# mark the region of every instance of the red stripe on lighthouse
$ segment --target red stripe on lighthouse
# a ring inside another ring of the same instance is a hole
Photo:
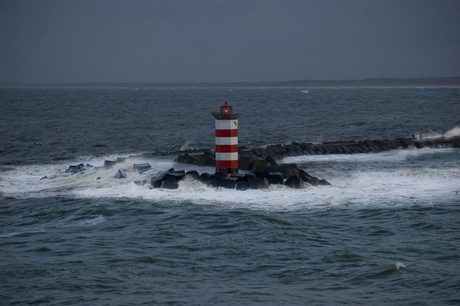
[[[216,169],[238,169],[238,160],[216,160]]]
[[[233,129],[217,130],[216,128],[215,132],[215,136],[218,137],[237,137],[238,135],[238,129]]]
[[[235,145],[216,145],[215,148],[216,153],[227,153],[238,152],[238,146],[237,144]]]

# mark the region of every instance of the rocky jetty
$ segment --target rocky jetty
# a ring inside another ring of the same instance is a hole
[[[179,182],[184,179],[195,180],[214,188],[226,188],[239,190],[258,189],[264,189],[272,185],[284,185],[290,188],[302,188],[306,186],[327,186],[331,184],[325,180],[312,176],[292,163],[278,164],[277,160],[281,160],[286,157],[308,155],[343,154],[374,153],[398,149],[441,148],[460,148],[460,136],[449,138],[440,138],[420,140],[402,138],[393,140],[372,140],[341,142],[333,142],[320,144],[302,143],[295,142],[287,145],[271,145],[261,148],[239,148],[239,169],[242,173],[231,173],[217,172],[212,174],[208,173],[199,173],[195,170],[186,172],[173,169],[160,174],[153,174],[154,169],[147,163],[135,164],[139,159],[178,154],[176,163],[215,167],[215,153],[208,149],[181,151],[161,151],[126,157],[120,157],[113,161],[106,160],[101,168],[82,164],[71,166],[66,170],[64,175],[73,175],[84,174],[87,170],[96,171],[103,169],[109,169],[126,164],[126,162],[133,161],[132,170],[117,169],[114,179],[128,179],[127,171],[137,172],[143,175],[143,179],[132,181],[138,185],[145,185],[150,181],[150,188],[156,188],[175,189],[179,187]],[[50,177],[46,176],[41,179],[57,179],[57,175]]]
[[[296,164],[283,164],[280,166],[273,166],[283,171],[283,172],[272,171],[268,168],[253,172],[239,173],[232,173],[228,174],[223,172],[217,172],[213,174],[205,173],[199,174],[195,169],[187,172],[182,170],[178,171],[171,169],[167,172],[159,176],[152,177],[150,181],[152,188],[158,188],[177,189],[180,181],[186,178],[199,181],[209,187],[234,189],[238,190],[259,189],[265,189],[272,185],[284,185],[291,188],[298,189],[307,186],[327,186],[331,184],[325,180],[319,179],[310,175],[302,169],[298,169]]]
[[[422,140],[418,140],[403,138],[392,140],[372,140],[341,142],[330,142],[321,144],[303,143],[296,142],[286,145],[268,145],[270,146],[249,149],[244,147],[239,147],[239,169],[247,171],[262,171],[268,169],[271,171],[281,171],[276,165],[275,160],[280,160],[287,157],[310,155],[343,154],[374,153],[378,153],[395,149],[442,148],[460,147],[460,137],[454,137],[450,138],[435,138]],[[202,153],[185,152],[179,154],[175,162],[187,164],[204,165],[212,166],[214,162],[214,155],[210,150],[206,150]]]

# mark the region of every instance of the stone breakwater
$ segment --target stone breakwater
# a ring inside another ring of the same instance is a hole
[[[249,171],[260,171],[266,168],[272,167],[275,160],[279,160],[288,157],[308,155],[345,154],[372,153],[378,153],[391,150],[400,149],[441,148],[445,148],[460,147],[460,137],[454,137],[450,138],[436,138],[417,140],[402,138],[391,140],[372,140],[341,142],[332,142],[320,144],[304,143],[295,142],[288,145],[271,145],[261,148],[254,148],[250,149],[243,147],[239,147],[239,169]],[[191,151],[184,153],[180,153],[176,161],[180,163],[200,165],[203,166],[213,166],[215,161],[213,152],[209,150],[205,150],[199,153]]]
[[[206,173],[199,173],[195,170],[187,171],[171,169],[162,173],[156,173],[149,163],[134,163],[143,158],[179,154],[175,161],[179,163],[215,167],[215,154],[210,150],[197,150],[162,152],[146,153],[125,158],[120,157],[113,161],[106,160],[101,168],[82,164],[69,167],[61,176],[82,174],[86,171],[96,172],[101,169],[116,169],[115,179],[128,179],[127,173],[136,172],[142,175],[144,179],[132,181],[138,185],[145,185],[150,183],[150,188],[158,188],[175,189],[179,187],[179,182],[185,179],[196,180],[211,187],[241,190],[268,188],[272,184],[283,185],[292,188],[302,188],[308,186],[327,186],[331,184],[325,180],[312,176],[292,163],[279,165],[277,161],[290,156],[337,154],[377,153],[384,151],[399,149],[440,148],[460,148],[460,136],[450,138],[439,138],[420,140],[407,139],[385,140],[371,140],[344,142],[333,142],[320,144],[302,143],[294,143],[287,145],[270,145],[263,148],[255,148],[251,149],[239,147],[239,169],[242,173],[231,173],[217,172],[212,174]],[[57,179],[60,175],[55,175],[49,178],[46,176],[41,179]],[[129,165],[129,169],[125,166]]]
[[[282,164],[278,166],[274,160],[262,163],[266,166],[253,172],[227,174],[223,172],[216,172],[212,174],[206,173],[199,173],[195,170],[188,171],[171,169],[162,173],[159,173],[147,163],[138,164],[134,163],[140,157],[136,156],[132,156],[127,158],[120,157],[113,161],[106,160],[103,166],[97,167],[87,164],[72,165],[62,173],[50,177],[44,176],[42,180],[46,179],[53,180],[71,175],[78,175],[87,172],[94,173],[104,169],[113,169],[117,173],[111,178],[123,180],[127,180],[136,172],[144,178],[131,181],[135,184],[143,186],[149,182],[152,188],[177,189],[181,180],[195,180],[214,188],[226,188],[239,190],[258,189],[265,189],[272,185],[284,185],[288,187],[297,189],[306,186],[330,185],[327,181],[314,177],[310,175],[302,169],[298,169],[296,164]],[[105,179],[97,176],[97,180]]]

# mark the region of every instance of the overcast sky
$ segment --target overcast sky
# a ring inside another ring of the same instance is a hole
[[[460,0],[369,0],[241,1],[236,0],[218,1],[199,0],[187,1],[126,1],[92,0],[88,1],[40,0],[0,0],[0,82],[217,82],[250,81],[328,80],[391,77],[395,78],[460,76]]]

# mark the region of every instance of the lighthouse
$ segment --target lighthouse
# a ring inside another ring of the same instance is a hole
[[[238,120],[239,114],[233,114],[232,106],[228,105],[226,101],[225,104],[220,107],[220,112],[218,113],[214,112],[212,113],[215,118],[215,148],[216,162],[215,167],[217,172],[234,173],[238,173]]]

